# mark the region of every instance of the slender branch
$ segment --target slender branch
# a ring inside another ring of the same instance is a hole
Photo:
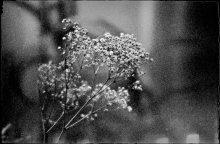
[[[48,117],[47,120],[50,120],[51,116],[54,111],[54,106],[53,102],[54,104],[54,100],[53,98],[52,104],[52,108],[51,109]]]
[[[69,86],[68,88],[69,76],[67,81],[67,70],[66,72],[67,66],[67,59],[65,56],[65,84],[66,92],[65,90],[66,94],[65,99],[65,103],[62,114],[61,113],[60,119],[63,115],[64,116],[63,123],[62,131],[61,132],[59,136],[58,137],[57,144],[58,144],[62,134],[63,134],[63,133],[65,129],[65,118],[66,110],[67,104],[66,106],[67,100],[68,90]],[[69,50],[67,47],[68,52],[69,54]]]
[[[66,129],[69,129],[71,127],[75,126],[75,125],[83,120],[89,116],[91,114],[87,114],[87,115],[77,121],[71,125],[70,126],[66,126]]]
[[[83,52],[83,55],[81,63],[79,62],[81,61],[77,59],[77,61],[79,65],[79,70],[75,73],[77,74],[78,72],[78,75],[81,71],[83,66],[83,63],[85,55]]]
[[[66,67],[65,72],[65,86],[66,90],[65,103],[62,114],[61,113],[60,119],[63,115],[64,116],[63,123],[62,131],[61,132],[58,138],[57,143],[59,143],[59,141],[61,137],[61,136],[63,133],[65,129],[65,118],[66,110],[67,104],[66,106],[67,101],[68,87],[69,89],[67,79],[67,70],[66,72],[67,66],[67,59],[65,56],[65,69]],[[66,45],[65,45],[68,51],[68,55],[69,54],[69,50]],[[69,82],[69,77],[68,80]]]
[[[43,137],[43,144],[47,143],[46,142],[46,138],[45,127],[45,121],[43,115],[43,111],[41,107],[40,106],[41,112],[41,119],[42,123]]]
[[[47,143],[46,142],[46,138],[45,127],[45,120],[43,114],[44,109],[45,105],[45,99],[44,99],[42,107],[40,103],[39,105],[40,109],[40,113],[42,125],[43,135],[43,144]],[[38,91],[40,99],[42,99],[41,95],[40,97],[41,93],[39,88],[39,84],[38,87]]]
[[[99,69],[99,65],[95,71],[95,68],[93,67],[94,72],[94,76],[92,82],[92,87],[90,92],[91,92],[92,95],[92,92],[94,90],[95,84],[94,86],[96,75],[97,77],[97,73]],[[91,96],[91,95],[90,95],[90,96]]]
[[[65,80],[66,94],[65,101],[65,105],[61,114],[59,117],[54,123],[47,131],[46,133],[49,133],[52,129],[59,121],[65,114],[66,105],[67,95],[67,90],[68,86],[67,85],[66,74],[67,76],[66,71],[67,64],[67,60],[66,57],[64,61],[65,69]]]
[[[63,134],[64,128],[62,128],[62,130],[59,136],[58,137],[56,144],[57,143],[58,144],[62,134]]]
[[[41,98],[43,102],[42,107],[40,107],[42,112],[42,114],[45,108],[46,102],[46,100],[48,97],[49,96],[43,97],[40,96],[40,100]],[[49,76],[49,72],[47,70],[47,75],[46,80],[49,81],[48,74]],[[39,96],[41,93],[39,87],[38,90]],[[38,77],[38,79],[39,79],[39,78]]]
[[[91,102],[94,97],[98,95],[98,94],[102,92],[108,87],[115,81],[115,79],[107,86],[103,89],[103,88],[108,81],[110,79],[107,79],[103,86],[99,89],[99,91],[90,98],[77,112],[66,125],[65,127],[69,127],[68,126],[80,112],[90,103],[88,102]]]
[[[102,92],[103,90],[102,89],[104,88],[105,85],[107,84],[107,82],[111,79],[109,78],[105,82],[103,85],[91,98],[94,98],[96,95],[100,93],[100,91]],[[106,88],[104,89],[105,90]],[[101,91],[102,90],[102,91]]]
[[[74,126],[85,119],[86,118],[93,114],[97,113],[98,112],[102,109],[108,106],[107,105],[103,106],[99,108],[92,112],[91,112],[77,121],[71,125],[65,128],[68,129]]]
[[[52,126],[45,132],[48,133],[52,130],[52,129],[59,121],[63,116],[64,114],[64,112],[62,112],[58,119],[54,122]]]
[[[96,75],[97,77],[97,73],[99,69],[99,65],[95,71],[95,66],[93,66],[94,74],[94,76],[92,82],[91,94],[92,94],[92,91],[94,90],[95,84],[94,86]],[[94,102],[92,105],[91,111],[93,111],[94,106]],[[90,96],[91,96],[92,95],[90,95]]]
[[[49,115],[47,119],[48,121],[50,119],[52,114],[54,111],[54,103],[55,101],[53,97],[52,99],[52,109],[50,111]],[[57,83],[56,79],[57,81],[57,77],[56,75],[54,83],[55,85],[55,93],[57,93]]]
[[[80,61],[77,59],[76,59],[79,65],[79,69],[78,70],[72,77],[76,76],[75,75],[80,73],[82,69],[83,64],[82,66],[84,59],[84,53],[83,56],[81,64]],[[69,78],[68,81],[69,83]]]
[[[92,96],[92,98],[96,96],[97,95],[102,92],[112,84],[115,82],[116,76],[113,81],[111,81],[106,87],[105,85],[106,83],[102,86],[102,87],[96,94]],[[104,85],[105,87],[104,89],[103,90]]]
[[[66,95],[65,99],[64,112],[66,108],[67,95],[68,91],[67,77],[67,70],[66,72],[67,66],[67,59],[65,57],[65,86],[66,92],[65,90]]]
[[[57,140],[57,144],[58,144],[63,133],[66,128],[64,127],[65,123],[63,119],[63,126],[61,131],[59,135]]]
[[[102,109],[108,106],[106,105],[105,105],[101,107],[92,112],[92,114],[94,114],[101,110]]]
[[[46,100],[48,97],[47,96],[42,98],[40,95],[40,100],[41,98],[43,102],[42,107],[39,107],[42,109],[40,109],[42,112],[42,114],[45,109],[46,101]],[[39,95],[41,94],[41,93],[39,88],[38,87]],[[44,95],[44,94],[43,93],[43,95]]]
[[[66,128],[74,119],[84,108],[85,106],[86,108],[87,104],[93,99],[90,98],[77,112],[69,121],[65,126]]]
[[[84,104],[77,112],[69,121],[66,125],[65,127],[69,127],[68,126],[80,112],[89,104],[92,100],[100,91],[100,89],[101,91],[104,86],[109,80],[109,77],[104,84],[99,90],[98,92],[91,97],[90,98],[85,104],[84,102]]]

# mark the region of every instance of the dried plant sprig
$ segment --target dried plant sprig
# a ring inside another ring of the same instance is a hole
[[[114,83],[120,80],[125,80],[129,77],[135,76],[134,75],[135,70],[139,75],[144,74],[139,68],[145,63],[153,61],[148,52],[143,49],[140,44],[133,35],[121,33],[120,36],[114,36],[109,33],[106,33],[94,39],[90,38],[86,29],[73,22],[69,19],[63,19],[64,28],[67,32],[63,38],[63,45],[58,47],[58,49],[63,57],[63,60],[56,64],[50,61],[49,63],[40,65],[38,69],[39,73],[39,80],[38,80],[40,95],[46,98],[51,97],[57,100],[64,111],[60,116],[47,131],[48,132],[52,129],[65,114],[66,112],[74,110],[76,111],[72,118],[64,125],[66,129],[73,126],[84,119],[88,118],[93,119],[97,116],[97,112],[103,110],[108,110],[108,107],[114,105],[118,108],[122,108],[130,111],[133,109],[128,105],[129,99],[129,95],[128,90],[123,87],[118,87],[116,90],[109,87]],[[107,69],[108,76],[107,79],[104,83],[95,84],[95,79],[100,69]],[[81,73],[83,69],[93,69],[94,75],[91,85],[90,83],[82,79]],[[99,108],[96,110],[93,109],[94,104],[98,102],[98,101],[104,103],[105,109]],[[140,81],[136,81],[133,85],[133,88],[140,90],[142,89]],[[92,107],[87,114],[84,114],[80,113],[87,107]],[[74,119],[81,114],[82,118],[73,123]],[[86,102],[82,105],[78,104],[82,98]]]

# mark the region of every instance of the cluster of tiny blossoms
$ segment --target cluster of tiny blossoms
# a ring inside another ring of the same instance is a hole
[[[129,95],[128,90],[123,87],[118,87],[118,89],[116,90],[109,88],[111,87],[105,86],[101,83],[99,84],[97,84],[95,89],[94,90],[92,94],[95,95],[96,93],[96,95],[93,100],[94,102],[98,102],[98,101],[102,103],[106,103],[108,107],[109,106],[112,106],[114,103],[118,109],[122,108],[124,109],[128,109],[126,110],[131,111],[131,107],[130,106],[129,107],[127,103],[129,100]],[[101,87],[103,89],[102,93],[98,93],[100,90]],[[107,110],[106,108],[105,110]]]
[[[129,95],[128,90],[123,87],[120,87],[116,90],[110,88],[110,85],[118,80],[124,80],[134,75],[135,70],[139,74],[143,74],[140,70],[141,65],[152,60],[149,54],[142,48],[140,43],[138,43],[133,35],[120,33],[120,36],[114,36],[109,33],[106,33],[94,39],[90,38],[86,29],[81,27],[77,23],[73,23],[70,19],[64,19],[63,22],[66,34],[63,38],[63,45],[58,47],[64,59],[56,65],[51,62],[39,66],[39,89],[41,94],[46,97],[52,97],[59,101],[62,107],[68,109],[80,109],[79,102],[82,97],[88,102],[93,104],[99,101],[105,102],[106,106],[117,105],[118,108],[122,108],[131,111],[132,109],[127,103],[129,100]],[[94,79],[101,68],[107,68],[108,78],[105,83],[95,84],[94,82],[91,84],[81,79],[81,73],[82,69],[87,69],[90,68],[94,70]],[[140,81],[135,81],[133,88],[136,89],[141,90]]]

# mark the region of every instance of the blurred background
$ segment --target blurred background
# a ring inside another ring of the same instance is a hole
[[[151,53],[154,62],[144,66],[143,69],[146,73],[141,79],[144,87],[144,91],[140,92],[131,91],[131,101],[134,111],[130,113],[123,111],[106,112],[102,114],[93,122],[81,124],[63,136],[63,141],[90,142],[168,142],[191,142],[218,143],[218,137],[219,119],[218,114],[219,98],[218,94],[219,76],[219,18],[218,14],[219,10],[219,6],[217,2],[189,2],[183,1],[179,2],[141,1],[61,1],[3,1],[3,12],[1,18],[1,40],[2,44],[1,53],[1,90],[2,128],[8,123],[13,123],[15,131],[11,133],[16,137],[31,135],[32,137],[28,142],[34,142],[38,141],[40,128],[38,119],[33,119],[39,117],[38,102],[38,94],[36,81],[37,77],[37,64],[46,62],[51,59],[54,61],[59,61],[59,54],[57,50],[57,46],[61,45],[61,41],[64,34],[62,30],[61,23],[63,18],[70,17],[84,27],[90,32],[91,37],[96,37],[105,32],[109,32],[114,35],[118,35],[122,32],[134,34],[146,50]]]

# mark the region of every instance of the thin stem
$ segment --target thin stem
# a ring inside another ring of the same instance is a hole
[[[65,126],[66,128],[74,119],[84,108],[85,106],[86,108],[87,104],[91,101],[91,97],[77,112],[69,121]]]
[[[93,89],[94,91],[95,84],[94,86],[96,75],[97,77],[97,73],[99,69],[99,65],[95,71],[95,68],[93,66],[94,72],[94,76],[92,82],[91,94],[89,95],[91,96]]]
[[[61,136],[63,133],[65,129],[65,120],[66,108],[67,104],[66,106],[67,100],[68,89],[69,87],[68,88],[69,76],[68,79],[68,83],[67,80],[67,72],[65,68],[65,84],[66,92],[65,103],[62,114],[61,113],[60,119],[63,115],[64,116],[63,123],[62,131],[61,132],[58,138],[57,143],[59,143],[59,141],[61,137]],[[65,66],[67,69],[67,58],[65,58]],[[69,53],[69,49],[67,47],[67,49]]]
[[[57,144],[58,144],[62,135],[64,131],[65,130],[67,129],[63,126],[65,125],[64,122],[65,123],[63,119],[63,125],[62,129],[59,135],[57,140]]]
[[[92,94],[92,91],[94,90],[95,84],[94,86],[95,82],[95,79],[97,75],[98,69],[99,71],[99,65],[95,71],[95,65],[93,68],[94,72],[94,76],[92,82],[91,94]],[[94,103],[92,105],[91,111],[93,111]],[[91,96],[92,95],[90,95],[90,96]]]
[[[92,98],[96,96],[98,94],[102,92],[112,84],[114,83],[116,78],[114,78],[114,80],[107,85],[109,86],[106,86],[103,90],[103,86],[104,87],[106,83],[102,86],[102,87]]]
[[[98,94],[100,93],[100,90],[101,92],[103,91],[102,89],[103,89],[104,86],[107,84],[107,82],[111,79],[109,78],[105,82],[102,87],[91,98],[94,98]],[[106,88],[104,89],[105,90]],[[102,91],[101,91],[102,90]]]
[[[71,125],[70,126],[66,126],[66,129],[70,129],[69,128],[74,126],[78,123],[83,120],[89,116],[89,114],[87,114],[87,115],[77,121]]]
[[[41,108],[41,103],[39,107],[40,107],[40,113],[42,125],[43,135],[43,144],[47,143],[46,142],[46,138],[45,127],[45,120],[43,114],[45,103],[45,99]],[[39,95],[41,95],[41,93],[39,87],[38,88]],[[43,98],[41,96],[38,97]]]
[[[62,128],[62,130],[59,136],[58,135],[58,139],[56,143],[58,144],[62,134],[63,134],[64,128]]]
[[[85,107],[89,104],[92,100],[100,91],[100,89],[101,91],[104,86],[109,80],[109,77],[104,84],[99,90],[98,92],[91,97],[90,98],[85,104],[84,102],[84,104],[77,112],[69,121],[66,125],[65,127],[69,127],[68,126],[75,118]]]
[[[106,105],[104,106],[103,106],[95,110],[96,111],[91,112],[82,118],[77,121],[71,125],[65,128],[68,129],[74,126],[89,116],[96,113],[102,109],[108,106]]]
[[[79,66],[79,69],[77,73],[79,74],[80,73],[82,69],[85,56],[84,52],[83,55],[83,57],[81,63],[80,62],[80,61],[77,60],[79,64],[80,63]]]
[[[83,64],[82,66],[84,60],[84,56],[85,57],[83,53],[83,55],[82,62],[80,64],[80,62],[77,58],[78,65],[79,63],[79,68],[77,72],[72,76],[73,78],[76,74],[80,74],[80,73],[82,69]],[[69,78],[68,81],[69,83]]]
[[[102,109],[108,106],[106,105],[105,105],[101,107],[92,112],[92,114],[94,114],[101,110]]]
[[[65,57],[64,61],[65,69],[65,85],[66,91],[65,104],[63,110],[63,111],[60,116],[54,123],[47,131],[46,133],[50,132],[52,129],[59,121],[65,114],[66,105],[67,97],[67,90],[68,92],[67,88],[68,90],[67,79],[67,71],[66,73],[67,65],[67,60]]]
[[[54,100],[54,98],[52,104],[52,109],[51,109],[48,117],[47,120],[50,120],[51,116],[54,111],[54,103],[53,105]]]
[[[47,143],[46,142],[46,138],[45,127],[45,120],[44,120],[42,108],[41,109],[41,119],[42,123],[43,137],[43,144]]]
[[[47,119],[48,121],[50,119],[52,114],[54,111],[54,103],[55,101],[53,97],[52,99],[52,109],[50,111],[49,115]],[[55,93],[57,93],[57,82],[56,81],[57,77],[55,77],[55,82],[54,80],[55,88]]]
[[[64,112],[62,112],[58,119],[54,122],[52,126],[45,132],[48,133],[52,130],[52,129],[59,121],[63,116],[64,114]]]
[[[65,114],[66,105],[67,97],[68,89],[67,76],[67,70],[66,72],[67,66],[67,59],[65,57],[65,68],[66,66],[65,73],[65,87],[66,91],[65,92],[66,96],[65,99],[64,112]]]

